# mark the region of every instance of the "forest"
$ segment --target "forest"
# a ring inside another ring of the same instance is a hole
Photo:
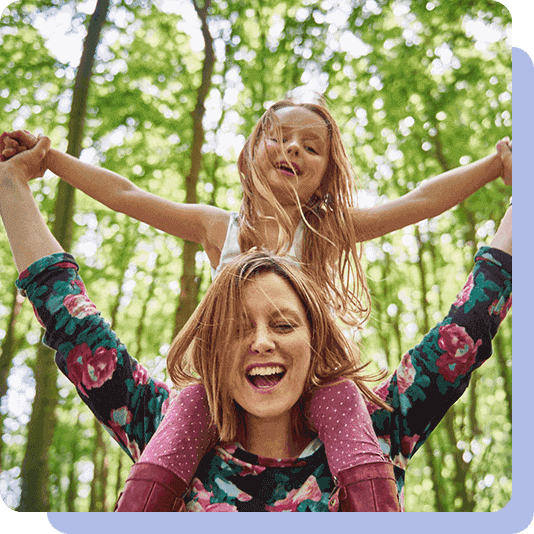
[[[30,0],[13,3],[3,12],[0,25],[1,131],[23,129],[50,136],[54,147],[121,174],[148,191],[178,202],[203,203],[234,211],[239,210],[240,186],[236,162],[245,140],[266,108],[292,90],[323,93],[339,126],[358,179],[358,204],[370,205],[401,196],[426,179],[492,153],[498,140],[511,134],[512,93],[511,18],[504,6],[493,0],[295,0],[264,2],[255,0]],[[3,227],[0,231],[0,496],[8,506],[19,511],[111,512],[132,463],[103,430],[56,367],[53,353],[41,343],[42,332],[29,303],[15,291],[16,271]],[[77,258],[88,293],[133,355],[157,378],[167,380],[166,355],[173,337],[186,322],[210,283],[210,266],[202,249],[106,208],[49,173],[30,184],[41,210],[58,241]],[[477,247],[489,243],[507,206],[511,191],[499,178],[442,215],[364,244],[364,261],[372,296],[372,313],[363,331],[356,334],[363,358],[377,369],[394,370],[402,357],[444,315],[468,276]],[[512,495],[512,322],[510,313],[495,339],[493,356],[475,375],[468,390],[449,412],[409,466],[406,479],[406,511],[490,512],[504,508]]]

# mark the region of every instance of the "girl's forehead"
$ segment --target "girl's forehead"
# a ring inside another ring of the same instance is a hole
[[[282,128],[295,129],[304,129],[326,140],[328,136],[328,130],[325,122],[322,117],[310,110],[302,107],[287,107],[276,110],[275,115],[279,120]]]

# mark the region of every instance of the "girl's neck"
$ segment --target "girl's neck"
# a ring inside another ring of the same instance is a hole
[[[277,250],[278,239],[280,228],[280,223],[276,220],[274,211],[272,210],[258,212],[258,217],[254,224],[255,229],[258,233],[261,239],[261,245],[269,250]],[[301,215],[298,207],[284,208],[293,226],[293,231],[296,230],[301,218]]]

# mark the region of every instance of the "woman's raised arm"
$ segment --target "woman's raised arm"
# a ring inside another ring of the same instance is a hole
[[[42,136],[35,147],[20,154],[7,161],[0,163],[0,213],[9,241],[15,263],[19,273],[26,269],[29,265],[43,257],[58,252],[63,252],[62,248],[48,228],[33,197],[28,183],[30,179],[42,176],[45,169],[43,162],[50,146],[50,139]]]

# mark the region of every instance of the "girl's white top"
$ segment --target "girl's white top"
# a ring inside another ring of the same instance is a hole
[[[241,253],[238,240],[239,230],[239,226],[238,213],[234,212],[230,212],[230,219],[224,245],[222,250],[219,264],[217,268],[211,268],[212,276],[213,281],[222,268]],[[295,237],[288,255],[298,260],[299,260],[301,256],[302,245],[304,233],[304,225],[302,221],[300,221],[295,233]]]

